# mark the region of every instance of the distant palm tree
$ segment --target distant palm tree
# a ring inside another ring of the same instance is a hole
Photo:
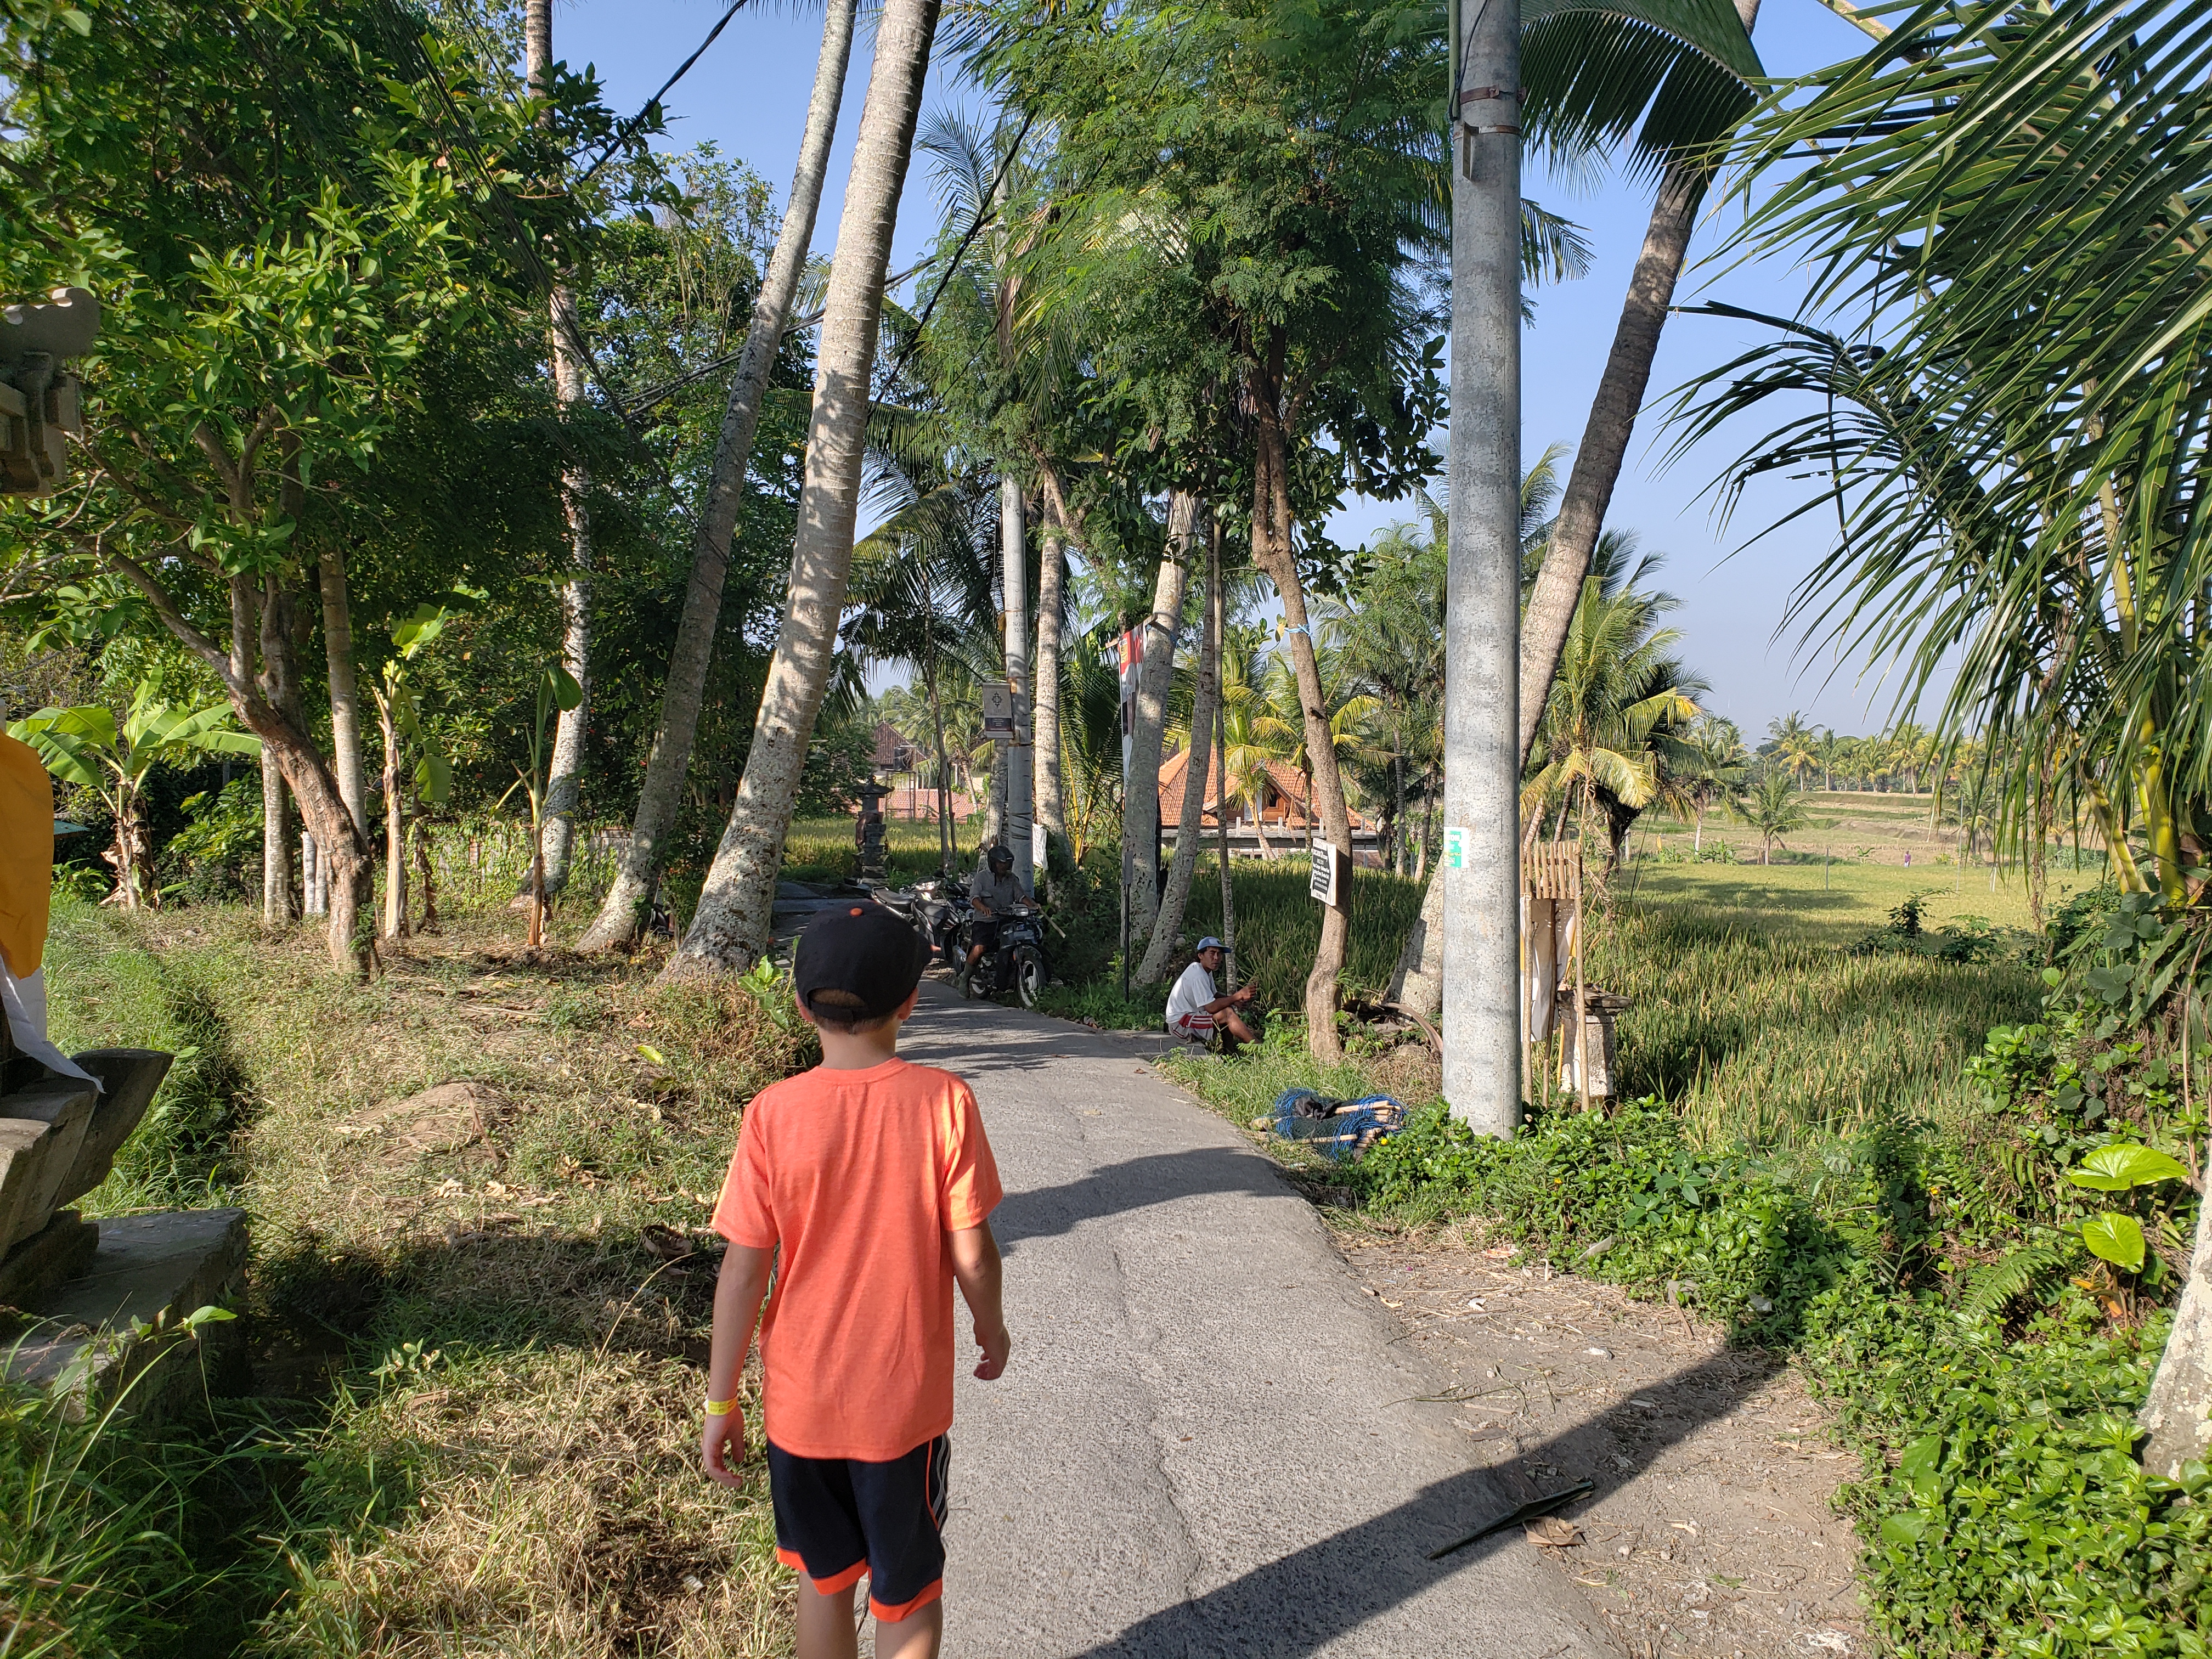
[[[1680,630],[1656,626],[1657,619],[1678,603],[1670,594],[1646,590],[1640,584],[1660,563],[1655,556],[1635,560],[1633,535],[1610,531],[1601,538],[1559,662],[1534,754],[1538,768],[1523,783],[1520,810],[1527,819],[1554,805],[1603,813],[1611,859],[1617,863],[1630,826],[1644,808],[1676,791],[1675,762],[1686,748],[1686,727],[1701,712],[1696,699],[1708,694],[1708,685],[1675,658]]]
[[[1734,799],[1731,804],[1746,822],[1762,834],[1762,866],[1770,864],[1773,844],[1805,826],[1808,812],[1801,791],[1780,767],[1769,767],[1765,770],[1747,796]]]
[[[1796,710],[1769,724],[1771,753],[1774,763],[1788,772],[1802,788],[1805,774],[1820,765],[1816,734]]]
[[[1710,714],[1694,721],[1675,769],[1680,793],[1694,811],[1693,854],[1701,851],[1703,819],[1711,807],[1733,799],[1741,788],[1749,757],[1735,723]]]

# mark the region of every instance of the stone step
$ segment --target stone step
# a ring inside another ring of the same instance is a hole
[[[97,1248],[85,1272],[30,1301],[21,1310],[37,1322],[0,1357],[5,1375],[79,1395],[90,1410],[100,1410],[120,1397],[125,1411],[157,1419],[189,1408],[207,1386],[220,1393],[235,1386],[244,1355],[243,1321],[215,1324],[192,1337],[181,1332],[182,1322],[203,1306],[235,1306],[242,1298],[248,1248],[245,1211],[223,1208],[102,1219]]]

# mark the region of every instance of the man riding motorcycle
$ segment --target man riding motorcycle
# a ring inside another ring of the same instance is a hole
[[[988,849],[970,884],[971,904],[977,915],[970,924],[970,947],[958,976],[963,989],[978,965],[997,946],[999,919],[1024,901],[1024,896],[1014,872],[1013,851],[1001,844],[994,844]]]

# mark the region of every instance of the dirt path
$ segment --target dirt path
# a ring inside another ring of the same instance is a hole
[[[1486,1248],[1470,1229],[1454,1227],[1395,1235],[1340,1228],[1338,1242],[1359,1282],[1402,1326],[1401,1341],[1445,1383],[1439,1392],[1460,1401],[1460,1428],[1496,1474],[1525,1499],[1593,1478],[1596,1494],[1569,1510],[1581,1541],[1557,1549],[1528,1543],[1588,1595],[1631,1659],[1687,1652],[1741,1659],[1869,1651],[1853,1575],[1858,1542],[1831,1498],[1852,1464],[1827,1438],[1825,1416],[1794,1370],[1755,1352],[1729,1350],[1718,1330],[1668,1306],[1633,1301],[1616,1288],[1522,1264],[1510,1247]]]

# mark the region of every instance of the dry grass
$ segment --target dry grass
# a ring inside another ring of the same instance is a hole
[[[733,1503],[696,1473],[696,1372],[681,1361],[603,1349],[481,1357],[449,1364],[435,1349],[403,1358],[368,1396],[348,1399],[325,1447],[332,1498],[366,1495],[380,1523],[343,1534],[322,1561],[300,1564],[300,1589],[264,1646],[269,1654],[428,1656],[461,1652],[586,1659],[645,1653],[684,1659],[767,1655],[782,1649],[787,1633],[765,1486],[757,1481]]]
[[[687,1240],[700,1244],[745,1099],[813,1058],[811,1035],[777,999],[738,986],[653,988],[653,965],[520,954],[498,914],[386,951],[386,973],[364,988],[331,976],[314,936],[205,908],[137,921],[78,909],[60,919],[72,963],[94,968],[110,951],[155,963],[209,1011],[234,1083],[216,1192],[252,1215],[258,1379],[264,1393],[313,1401],[281,1547],[294,1585],[264,1624],[260,1648],[280,1654],[755,1655],[784,1644],[788,1610],[770,1547],[763,1464],[734,1499],[696,1473],[693,1445],[711,1294],[712,1255],[669,1262]],[[56,987],[64,1041],[113,1040],[113,1014]]]

